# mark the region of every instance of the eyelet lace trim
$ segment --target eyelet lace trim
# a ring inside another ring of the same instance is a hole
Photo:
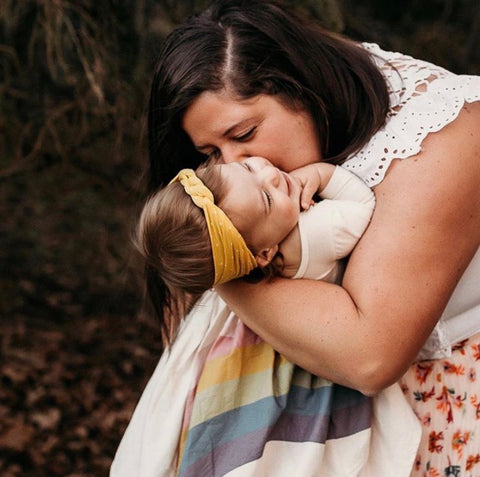
[[[398,53],[382,51],[377,44],[364,43],[363,47],[370,52],[375,62],[382,72],[387,82],[390,99],[390,107],[385,124],[359,152],[347,159],[343,166],[358,175],[371,187],[381,182],[393,159],[405,159],[420,152],[422,142],[429,133],[439,131],[457,117],[465,102],[472,102],[480,100],[480,76],[457,75],[433,64]]]

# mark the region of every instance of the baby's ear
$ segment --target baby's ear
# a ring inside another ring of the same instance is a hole
[[[272,261],[279,249],[278,245],[276,245],[268,249],[265,249],[259,252],[255,257],[257,264],[260,268],[264,268],[265,267]]]

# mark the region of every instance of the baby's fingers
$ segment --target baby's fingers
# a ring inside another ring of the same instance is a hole
[[[300,203],[301,207],[303,210],[307,210],[314,203],[313,198],[313,197],[316,192],[316,187],[315,187],[307,182],[302,190],[300,197]]]

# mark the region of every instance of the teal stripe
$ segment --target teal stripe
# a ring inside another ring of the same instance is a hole
[[[190,464],[185,463],[193,459],[185,459],[181,466],[179,477],[197,477],[201,476],[220,477],[244,464],[260,458],[268,441],[301,442],[313,442],[325,445],[328,441],[357,435],[365,445],[370,435],[362,433],[371,426],[371,399],[353,390],[339,386],[334,386],[333,394],[330,399],[333,404],[330,413],[323,415],[302,415],[289,411],[289,405],[278,417],[275,423],[271,426],[258,429],[220,445],[218,437],[222,435],[225,425],[231,425],[231,422],[211,422],[211,428],[205,427],[205,433],[211,433],[211,441],[190,442],[192,447],[186,451],[194,454],[196,445],[202,446],[201,451],[196,454],[201,456]],[[205,443],[211,447],[205,449]]]
[[[332,402],[333,386],[326,386],[314,389],[308,389],[292,386],[289,393],[281,396],[270,396],[248,405],[239,407],[208,420],[194,427],[189,431],[181,467],[187,467],[203,455],[211,451],[212,447],[216,447],[239,438],[244,435],[260,429],[270,427],[278,420],[280,415],[285,412],[302,416],[323,416],[332,413]],[[335,409],[354,404],[351,402],[343,402],[337,390],[334,405]]]

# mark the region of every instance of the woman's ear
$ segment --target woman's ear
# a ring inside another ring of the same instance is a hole
[[[278,245],[276,245],[268,249],[265,249],[259,252],[255,257],[257,264],[260,268],[264,268],[265,267],[272,261],[279,249]]]

